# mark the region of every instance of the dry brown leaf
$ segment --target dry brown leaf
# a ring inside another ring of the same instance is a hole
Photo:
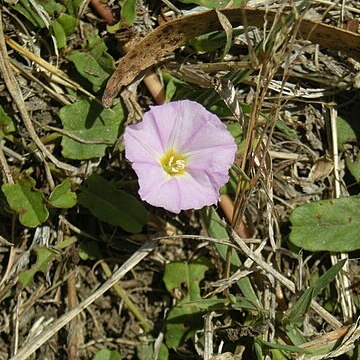
[[[128,52],[121,60],[117,68],[109,80],[106,87],[103,97],[103,104],[106,108],[110,106],[114,98],[123,87],[129,85],[135,78],[142,71],[157,63],[164,56],[169,54],[187,41],[197,36],[210,32],[223,29],[215,10],[210,10],[182,17],[171,21],[159,27],[150,33]],[[340,51],[356,60],[360,61],[360,35],[352,32],[311,20],[301,19],[299,26],[299,34],[302,38],[307,39],[324,47]],[[226,16],[233,26],[238,26],[244,24],[243,18],[246,18],[247,25],[252,26],[263,27],[265,19],[269,25],[274,22],[275,17],[280,15],[275,11],[269,11],[245,8],[239,9],[225,9],[221,11],[224,16]],[[283,13],[283,19],[278,20],[286,22],[285,18],[288,14]]]
[[[308,176],[309,181],[316,181],[322,179],[323,179],[329,175],[333,170],[333,162],[327,157],[321,157],[316,160],[312,167]]]

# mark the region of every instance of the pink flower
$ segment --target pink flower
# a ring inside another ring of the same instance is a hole
[[[140,187],[139,192],[142,199],[155,206],[164,208],[174,213],[178,213],[182,210],[191,209],[199,209],[205,206],[217,203],[220,189],[229,179],[228,172],[234,160],[237,147],[233,138],[219,118],[205,109],[202,105],[192,101],[185,100],[152,107],[146,114],[140,123],[128,126],[125,131],[125,156],[130,161],[138,177]]]

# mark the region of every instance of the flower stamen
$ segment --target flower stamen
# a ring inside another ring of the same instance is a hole
[[[182,155],[179,154],[172,149],[170,149],[162,158],[161,156],[160,162],[166,173],[172,176],[184,174],[186,167],[186,157]]]

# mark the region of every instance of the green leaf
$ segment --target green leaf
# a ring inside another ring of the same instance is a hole
[[[63,241],[62,241],[54,246],[54,249],[59,250],[59,251],[64,249],[68,247],[77,242],[78,238],[75,236],[66,236]]]
[[[314,296],[317,296],[325,287],[329,285],[330,282],[334,280],[336,276],[340,271],[344,265],[346,261],[346,259],[344,259],[339,261],[328,270],[320,277],[315,281],[311,287],[314,289]]]
[[[227,125],[227,129],[231,134],[235,140],[235,141],[238,146],[243,142],[244,138],[242,128],[239,123],[240,122],[229,122]]]
[[[112,25],[107,25],[106,27],[106,31],[110,34],[114,34],[118,32],[122,27],[122,23],[121,20]]]
[[[280,119],[276,121],[275,125],[276,129],[277,129],[283,133],[289,140],[298,140],[299,138],[296,130],[293,128],[287,125],[283,120]]]
[[[206,298],[206,299],[201,298],[201,299],[193,301],[186,302],[182,302],[180,306],[185,306],[194,305],[201,309],[203,309],[207,311],[223,311],[229,309],[230,301],[229,299],[219,299],[215,298],[211,299]]]
[[[0,104],[0,141],[7,135],[15,131],[17,129],[16,128],[13,121],[12,120],[6,113],[2,106]]]
[[[35,250],[37,257],[36,263],[28,270],[24,271],[19,274],[19,280],[24,286],[28,286],[32,284],[34,275],[39,271],[43,272],[45,273],[49,266],[51,261],[53,260],[56,255],[54,251],[46,247],[36,246]]]
[[[352,107],[350,116],[343,118],[339,116],[337,118],[337,130],[338,146],[339,150],[344,150],[344,144],[351,142],[357,142],[360,137],[360,122],[358,121],[360,113],[360,101],[355,101]]]
[[[77,241],[77,237],[66,237],[64,241],[61,242],[54,246],[54,250],[50,248],[41,246],[37,246],[34,248],[37,255],[37,259],[35,264],[31,266],[29,270],[21,272],[19,275],[19,280],[24,286],[28,286],[32,284],[34,275],[39,271],[45,273],[50,265],[51,261],[55,259],[59,253],[56,250],[60,251],[72,245]]]
[[[97,35],[88,39],[88,49],[85,51],[74,50],[67,58],[73,62],[78,72],[93,85],[93,91],[98,91],[102,87],[113,71],[115,66],[113,58],[107,53],[107,48],[103,40],[101,40]]]
[[[305,343],[306,340],[304,335],[300,329],[301,329],[301,325],[299,326],[294,324],[290,324],[286,326],[285,326],[284,330],[286,334],[292,343],[293,345],[298,346],[304,343]]]
[[[203,53],[206,52],[211,52],[216,50],[225,46],[226,54],[228,51],[228,49],[232,42],[232,37],[224,31],[216,31],[201,35],[190,40],[189,40],[188,44],[193,47],[195,51]],[[244,29],[232,29],[233,37],[238,36],[244,33]]]
[[[169,293],[173,293],[175,289],[181,288],[184,283],[186,284],[187,292],[186,296],[183,298],[189,301],[201,299],[199,283],[204,277],[206,271],[210,268],[211,264],[208,259],[200,258],[191,263],[179,262],[175,261],[170,263],[166,265],[164,273],[163,280],[167,289]]]
[[[57,208],[70,208],[76,205],[77,198],[76,193],[71,191],[71,180],[67,177],[61,184],[57,185],[51,194],[49,198],[49,203],[53,206]]]
[[[264,359],[264,356],[261,345],[256,341],[254,341],[254,346],[253,344],[255,358],[256,360],[260,360]]]
[[[230,169],[229,174],[229,179],[227,183],[220,189],[220,194],[235,194],[237,189],[237,187],[239,180],[239,171],[237,171],[238,167],[235,163]]]
[[[66,45],[66,35],[64,30],[61,24],[56,20],[52,21],[52,27],[56,40],[57,48],[60,49],[64,48]]]
[[[226,35],[224,31],[217,31],[209,33],[197,37],[192,39],[189,41],[189,45],[194,48],[195,51],[200,53],[211,52],[223,47],[226,42]]]
[[[96,35],[89,39],[89,44],[88,44],[90,51],[90,53],[99,64],[107,73],[112,74],[115,68],[115,64],[114,60],[111,55],[110,56],[107,52],[107,47],[103,39]]]
[[[70,246],[78,240],[74,237],[68,237],[63,241],[57,244],[54,249],[42,246],[35,246],[34,249],[37,255],[37,259],[35,264],[28,270],[20,272],[19,276],[19,280],[24,286],[28,286],[33,283],[33,279],[36,273],[40,271],[44,273],[49,269],[50,263],[60,254],[55,250],[61,250],[66,248]]]
[[[149,342],[151,343],[141,343],[136,347],[136,351],[137,357],[139,360],[144,360],[153,359],[154,357],[154,352],[153,343]]]
[[[195,305],[188,303],[189,301],[201,299],[200,288],[200,283],[203,279],[206,271],[209,269],[211,264],[209,260],[204,258],[199,258],[191,263],[177,262],[173,262],[166,265],[164,273],[163,280],[168,291],[172,294],[178,289],[183,289],[183,297],[179,304],[169,312],[166,323],[166,343],[169,348],[179,346],[192,336],[196,330],[200,327],[203,322],[202,315],[202,311]]]
[[[20,0],[12,7],[17,11],[33,24],[34,27],[39,28],[43,28],[47,26],[39,14],[39,12],[44,10],[48,13],[50,17],[54,17],[54,13],[60,13],[65,11],[65,7],[61,3],[54,0],[36,0],[35,3],[39,9],[36,9],[33,5],[29,0]]]
[[[356,181],[356,182],[360,183],[360,152],[359,152],[356,157],[355,161],[351,161],[351,160],[348,156],[346,159],[346,165],[349,171]]]
[[[44,28],[45,27],[45,23],[37,13],[33,7],[28,0],[20,0],[13,6],[13,10],[14,9],[21,14],[28,20],[36,27],[40,28]]]
[[[210,236],[214,238],[224,240],[229,238],[226,229],[225,229],[219,216],[213,207],[209,207],[208,212],[205,216],[205,220],[208,230]],[[260,303],[257,297],[250,281],[248,277],[244,277],[237,281],[237,284],[243,294],[250,302],[259,306]],[[240,259],[235,251],[232,251],[231,258],[231,272],[234,273],[242,264]],[[226,262],[227,252],[228,246],[220,244],[213,244],[219,254],[223,262]]]
[[[185,4],[195,4],[209,8],[223,9],[224,8],[228,6],[230,6],[233,8],[241,7],[245,2],[244,0],[178,0],[181,2]]]
[[[160,350],[159,351],[157,360],[168,360],[169,358],[169,351],[167,347],[163,342],[160,346]]]
[[[166,102],[168,102],[172,100],[177,92],[179,87],[184,87],[188,89],[191,88],[188,86],[190,85],[185,82],[179,79],[171,73],[165,70],[161,70],[161,74],[166,84],[166,91],[165,89],[166,97]]]
[[[348,121],[343,118],[339,116],[338,118],[337,116],[337,133],[338,149],[340,150],[344,150],[344,144],[349,142],[353,142],[356,141],[356,134],[353,128]]]
[[[172,308],[168,314],[166,322],[166,331],[165,335],[166,345],[170,348],[177,348],[182,345],[190,338],[194,335],[196,331],[203,327],[203,320],[202,313],[196,306],[192,306],[179,306]]]
[[[126,26],[129,26],[133,24],[136,20],[136,0],[123,0],[121,8],[121,16],[122,24]]]
[[[113,184],[98,175],[94,174],[89,177],[85,183],[86,186],[81,188],[81,191],[78,197],[78,202],[92,213],[96,217],[100,220],[116,226],[120,226],[127,231],[133,233],[137,233],[141,231],[142,227],[146,224],[148,215],[146,210],[142,204],[135,198],[124,191],[116,189]]]
[[[65,47],[67,42],[67,36],[72,35],[75,30],[77,23],[77,19],[74,17],[70,15],[63,13],[61,13],[57,19],[53,21],[52,22],[52,27],[57,44],[57,47],[60,49]]]
[[[234,301],[227,299],[204,299],[202,298],[198,300],[186,302],[182,302],[180,306],[195,305],[201,309],[209,311],[223,311],[231,309],[238,310],[243,310],[258,311],[257,307],[253,304],[247,299],[243,297],[234,297]]]
[[[113,350],[113,351],[106,349],[100,349],[102,350],[97,351],[93,358],[93,360],[120,360],[121,358],[120,354],[117,351]]]
[[[272,349],[271,352],[272,355],[271,359],[274,360],[288,360],[289,358],[289,357],[284,355],[284,354],[281,350],[277,349]],[[262,360],[262,357],[261,358]]]
[[[345,337],[341,336],[340,338],[336,337],[329,337],[324,341],[313,341],[305,342],[301,344],[301,348],[303,348],[309,351],[315,358],[315,355],[328,355],[330,352],[338,350],[342,347],[342,343],[345,342],[346,334]],[[359,358],[355,356],[350,356],[349,359],[358,360]],[[320,356],[316,358],[321,358],[325,359],[327,357],[325,356]]]
[[[36,227],[47,220],[49,214],[45,204],[45,199],[43,193],[35,188],[36,181],[30,177],[22,176],[16,184],[2,184],[2,190],[6,197],[10,207],[13,210],[18,214],[21,224],[27,227]]]
[[[234,297],[235,302],[232,303],[231,306],[234,310],[245,310],[254,311],[259,311],[259,309],[257,306],[257,304],[254,304],[246,298],[242,297]]]
[[[97,142],[93,144],[85,144],[74,140],[64,135],[61,143],[63,148],[62,152],[63,156],[70,159],[83,160],[98,157],[102,157],[105,153],[105,149],[110,145],[114,144],[118,136],[119,130],[124,118],[123,110],[120,103],[111,109],[105,109],[100,105],[95,102],[90,102],[87,100],[80,100],[73,104],[62,107],[59,113],[64,129],[69,132],[84,140]]]
[[[74,17],[65,13],[61,13],[57,19],[57,21],[62,27],[67,37],[73,34],[76,28],[77,24],[77,19]]]
[[[68,12],[71,16],[76,17],[78,13],[78,11],[83,1],[84,0],[67,0],[63,2],[67,4],[66,5]]]
[[[61,2],[54,0],[36,0],[37,3],[44,8],[45,11],[52,17],[54,17],[55,13],[59,13],[64,12],[66,11],[65,6],[62,5]]]
[[[136,351],[137,357],[140,360],[145,360],[154,359],[154,344],[155,343],[152,342],[148,343],[142,343],[136,347]],[[169,353],[168,349],[164,343],[161,343],[158,355],[156,359],[159,360],[167,360],[169,357]]]
[[[304,317],[310,307],[311,301],[333,280],[345,264],[346,260],[345,259],[338,262],[334,265],[320,277],[307,289],[293,306],[289,310],[284,318],[284,323],[292,324],[300,326],[304,322]]]
[[[109,75],[99,64],[94,58],[91,54],[75,50],[66,58],[72,62],[73,62],[77,70],[80,74],[94,85],[93,89],[96,93],[103,85],[109,77]]]
[[[360,203],[360,196],[351,196],[349,197],[331,200],[325,200],[314,202],[300,206],[294,209],[290,217],[292,227],[289,239],[292,244],[309,251],[322,251],[345,252],[360,249],[360,239],[358,235],[360,231],[360,219],[358,215]]]
[[[284,317],[283,322],[285,325],[292,324],[299,326],[303,323],[304,319],[304,315],[306,314],[310,307],[312,299],[314,298],[314,289],[315,288],[311,287],[306,290],[296,302],[290,309]]]
[[[176,91],[176,83],[171,79],[166,85],[166,91],[165,89],[166,98],[165,102],[170,102],[174,95]]]
[[[296,346],[281,344],[268,342],[260,339],[261,338],[257,338],[256,341],[262,348],[263,349],[277,349],[282,350],[287,352],[298,353],[311,353],[307,350]]]
[[[102,253],[98,242],[89,240],[85,240],[80,242],[79,247],[79,255],[82,260],[95,260],[101,258]]]

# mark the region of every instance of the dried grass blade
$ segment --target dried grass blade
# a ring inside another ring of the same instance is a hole
[[[33,126],[25,105],[19,86],[12,71],[6,47],[3,30],[2,19],[2,13],[0,10],[0,68],[3,75],[4,81],[6,85],[8,90],[12,97],[20,113],[25,126],[31,138],[41,152],[43,156],[53,162],[58,168],[73,172],[78,169],[68,164],[64,163],[60,161],[46,148],[37,135]]]
[[[118,270],[113,273],[113,275],[88,297],[73,309],[63,315],[39,334],[22,347],[17,354],[13,356],[10,360],[24,360],[32,354],[51,337],[85,309],[98,298],[107,291],[123,277],[128,272],[146,257],[149,253],[153,251],[157,244],[157,241],[151,241],[146,243],[129,258]]]
[[[210,10],[186,16],[169,22],[159,27],[150,33],[127,53],[121,60],[117,68],[109,80],[106,87],[103,97],[103,103],[105,107],[109,107],[114,98],[123,87],[129,85],[138,75],[142,71],[157,63],[164,56],[169,54],[185,42],[195,37],[209,32],[223,29],[215,10]],[[315,21],[302,19],[299,25],[299,33],[303,38],[319,44],[323,47],[341,51],[357,60],[360,60],[360,35],[349,31]],[[220,12],[230,21],[233,26],[243,25],[243,16],[245,16],[248,25],[253,26],[262,27],[265,21],[271,25],[279,14],[275,11],[269,11],[245,8],[239,9],[225,9]],[[281,14],[284,25],[289,21],[288,14]]]
[[[9,38],[5,38],[5,43],[11,47],[11,48],[30,60],[35,62],[42,68],[48,71],[52,74],[52,78],[56,81],[75,90],[78,90],[91,99],[96,99],[95,96],[83,88],[77,83],[69,78],[65,73],[56,67],[52,65],[43,59],[37,56],[30,51],[20,45],[13,40]]]

